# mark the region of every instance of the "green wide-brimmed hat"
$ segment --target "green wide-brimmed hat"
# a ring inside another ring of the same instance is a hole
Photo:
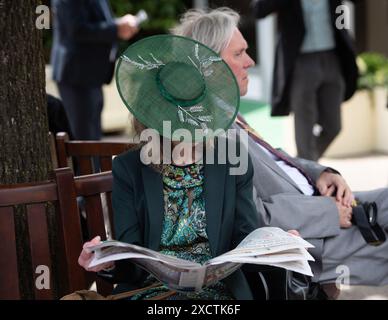
[[[116,82],[119,93],[124,103],[131,113],[143,124],[149,128],[155,129],[162,135],[171,138],[163,129],[163,121],[171,121],[171,132],[179,129],[189,129],[194,142],[196,129],[202,130],[203,136],[208,137],[218,129],[228,129],[234,121],[238,111],[240,98],[237,81],[229,67],[214,51],[200,43],[185,37],[170,35],[158,35],[145,38],[129,46],[121,56],[116,71]]]

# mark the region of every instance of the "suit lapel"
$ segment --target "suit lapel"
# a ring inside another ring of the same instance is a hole
[[[329,2],[329,6],[330,16],[332,20],[333,25],[335,26],[336,20],[339,14],[336,13],[336,10],[339,5],[342,5],[342,2],[337,0],[330,0]],[[336,30],[336,28],[334,28],[334,33]]]
[[[298,186],[276,163],[258,144],[252,139],[248,139],[251,143],[250,151],[251,150],[255,150],[254,153],[253,157],[256,157],[268,167],[276,173],[282,178],[286,180],[299,191],[302,192]]]
[[[158,250],[159,248],[162,231],[162,227],[164,215],[163,183],[161,174],[157,172],[148,166],[142,166],[142,175],[144,187],[146,207],[147,207],[149,226],[149,234],[148,236],[149,248],[153,250]]]
[[[214,165],[209,164],[204,166],[204,174],[205,178],[204,185],[204,192],[205,206],[207,225],[206,229],[209,241],[212,256],[218,255],[218,244],[221,225],[222,212],[224,199],[224,189],[227,166],[218,164]]]
[[[276,163],[261,147],[252,137],[248,136],[248,143],[249,153],[252,159],[256,159],[257,158],[259,162],[262,162],[273,171],[288,182],[298,190],[302,193],[302,192],[298,186]],[[238,134],[240,129],[241,130],[242,130],[238,124],[234,123],[233,126],[234,129],[237,129]],[[256,167],[254,163],[254,169]]]
[[[97,2],[102,16],[108,21],[112,21],[113,19],[112,10],[111,12],[110,4],[105,0],[98,0]]]

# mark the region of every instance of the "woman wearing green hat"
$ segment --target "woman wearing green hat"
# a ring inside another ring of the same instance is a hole
[[[233,122],[237,114],[239,105],[239,89],[233,74],[227,65],[214,51],[195,41],[180,36],[162,35],[144,39],[130,46],[121,57],[116,72],[116,81],[121,98],[136,119],[137,127],[152,129],[158,134],[161,150],[159,159],[150,164],[143,163],[152,144],[147,144],[142,148],[119,155],[113,162],[113,201],[115,232],[117,240],[135,244],[181,258],[202,263],[236,247],[239,242],[252,231],[261,226],[252,197],[252,166],[246,150],[236,141],[237,149],[247,154],[245,174],[234,175],[230,173],[240,164],[231,164],[228,157],[218,155],[228,155],[230,149],[218,150],[226,145],[213,133],[219,130],[227,130]],[[112,267],[115,281],[119,283],[117,292],[145,287],[158,281],[142,269],[127,260],[116,261],[114,265],[101,265],[91,269],[86,268],[93,255],[83,250],[79,259],[79,264],[89,271],[99,271],[107,267]],[[176,293],[171,299],[253,299],[247,282],[241,270],[237,270],[225,279],[196,293]],[[207,150],[213,147],[212,160],[208,153],[200,152],[193,157],[182,156],[180,152],[174,154],[174,147],[179,146],[181,137],[190,142],[190,146],[202,146]],[[158,285],[136,295],[132,299],[148,299],[168,291],[164,285]],[[99,238],[85,244],[85,247],[99,243]],[[165,146],[171,142],[172,149]]]

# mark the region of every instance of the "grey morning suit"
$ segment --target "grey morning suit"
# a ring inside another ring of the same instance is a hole
[[[378,247],[367,245],[356,226],[346,229],[340,229],[338,210],[332,198],[321,196],[305,196],[295,183],[250,136],[248,142],[249,153],[252,160],[254,170],[253,187],[254,197],[258,211],[262,213],[264,224],[279,227],[285,230],[297,229],[304,238],[316,246],[311,252],[317,262],[312,267],[315,276],[314,280],[322,282],[334,282],[340,274],[335,272],[338,266],[345,265],[350,269],[350,284],[357,285],[388,285],[388,241]],[[373,191],[354,193],[361,201],[376,201],[379,211],[378,223],[384,228],[388,228],[388,189],[381,189]],[[291,157],[284,153],[289,159],[297,163],[311,178],[315,182],[326,168],[315,162]],[[239,128],[235,123],[232,128]]]

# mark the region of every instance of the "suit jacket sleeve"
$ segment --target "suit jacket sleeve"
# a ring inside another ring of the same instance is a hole
[[[237,226],[234,230],[233,243],[233,249],[251,232],[256,229],[264,226],[262,215],[257,213],[257,210],[252,196],[253,182],[252,183],[253,175],[253,168],[251,159],[248,155],[248,167],[247,172],[243,175],[236,175],[236,214],[235,221]]]
[[[273,194],[266,199],[262,199],[261,195],[267,192],[260,192],[260,188],[265,188],[265,183],[258,181],[254,181],[254,198],[256,202],[257,209],[264,213],[263,217],[265,225],[277,226],[285,230],[294,229],[298,230],[304,238],[324,238],[338,235],[340,230],[338,210],[334,202],[330,197],[322,196],[308,196],[298,193],[281,193]],[[304,170],[311,178],[315,183],[323,171],[328,170],[335,173],[339,173],[335,170],[321,165],[313,161],[297,158],[293,158],[282,150],[278,150]]]
[[[133,195],[133,190],[134,184],[130,174],[120,157],[116,157],[113,162],[113,185],[112,200],[114,215],[114,223],[116,240],[133,244],[143,245],[142,238],[142,233],[136,213]],[[120,260],[115,263],[114,280],[117,282],[127,282],[134,285],[139,284],[144,280],[147,274],[144,270],[127,260]]]
[[[96,5],[93,1],[86,0],[82,1],[76,0],[58,0],[53,2],[53,9],[56,10],[59,21],[65,30],[76,42],[89,43],[112,43],[117,41],[117,27],[113,20],[111,21],[104,20],[98,21],[90,21],[90,11],[92,7]]]
[[[301,194],[289,193],[281,193],[273,195],[265,201],[258,196],[255,188],[254,191],[254,197],[256,201],[257,210],[263,213],[264,224],[279,227],[285,230],[295,229],[298,230],[303,238],[316,238],[320,239],[335,236],[339,234],[340,230],[338,210],[334,202],[331,198],[322,196],[306,196]]]
[[[253,11],[256,18],[263,18],[273,13],[277,13],[277,12],[285,9],[291,2],[296,0],[255,0],[251,2],[251,7]]]
[[[266,189],[266,183],[257,178],[254,181],[253,196],[258,210],[262,215],[265,225],[277,226],[285,230],[294,229],[298,230],[304,238],[315,238],[320,239],[338,235],[340,230],[338,210],[332,198],[324,196],[307,196],[301,193],[291,192],[278,192],[269,193]],[[277,150],[306,172],[315,183],[323,171],[328,171],[339,174],[336,170],[321,165],[316,162],[299,158],[292,157],[281,149]],[[265,170],[265,168],[259,160],[255,162],[255,170]]]

